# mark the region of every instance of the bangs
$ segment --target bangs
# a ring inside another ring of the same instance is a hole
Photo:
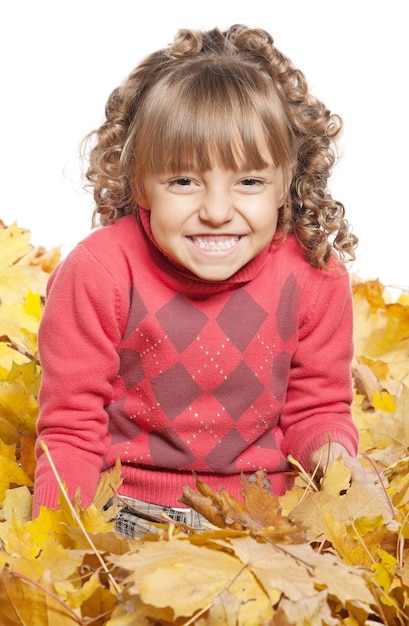
[[[287,169],[292,161],[290,132],[285,124],[280,102],[271,78],[248,66],[226,65],[221,66],[207,61],[182,68],[159,81],[146,96],[131,134],[133,167],[138,181],[146,173],[183,172],[197,167],[205,171],[217,165],[236,171],[242,168],[262,169],[268,165],[263,157],[259,137],[263,137],[274,164]]]

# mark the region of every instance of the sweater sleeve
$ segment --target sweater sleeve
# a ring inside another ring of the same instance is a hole
[[[120,341],[126,306],[121,300],[121,290],[112,275],[89,251],[83,244],[79,244],[54,272],[49,281],[46,305],[40,325],[38,337],[42,377],[39,399],[38,440],[45,443],[60,476],[66,487],[71,499],[79,487],[83,507],[88,506],[92,501],[99,477],[104,455],[109,443],[108,422],[104,407],[112,398],[114,381],[118,368],[117,347]],[[37,442],[36,452],[37,456],[33,510],[34,517],[38,514],[40,504],[55,509],[58,504],[58,486],[42,449]]]
[[[293,358],[285,406],[283,410],[281,422],[284,434],[284,454],[290,454],[300,462],[306,470],[310,471],[309,462],[310,454],[329,441],[337,442],[344,446],[352,456],[356,455],[358,447],[358,433],[351,416],[352,389],[351,374],[351,362],[353,354],[353,324],[352,299],[348,272],[336,268],[326,273],[322,272],[321,280],[312,287],[312,281],[307,281],[302,298],[306,305],[301,312],[298,346]]]

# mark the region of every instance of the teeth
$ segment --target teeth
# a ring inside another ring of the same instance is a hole
[[[199,247],[203,249],[208,249],[223,250],[228,249],[234,247],[239,239],[238,235],[229,239],[221,240],[211,240],[205,239],[201,237],[195,237],[194,240]]]

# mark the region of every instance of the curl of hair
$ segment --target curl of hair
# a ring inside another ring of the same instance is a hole
[[[135,68],[121,85],[112,92],[105,107],[105,120],[101,126],[87,135],[83,143],[83,154],[87,154],[89,165],[85,175],[88,187],[92,188],[95,202],[94,224],[98,215],[101,225],[106,225],[125,215],[136,211],[132,132],[134,120],[142,107],[146,94],[176,65],[200,59],[232,59],[237,63],[256,68],[272,81],[280,102],[289,142],[292,163],[285,163],[291,173],[287,198],[279,214],[278,229],[284,236],[293,232],[304,248],[308,262],[317,267],[325,267],[333,250],[344,263],[355,258],[354,250],[358,241],[347,222],[343,203],[333,199],[328,189],[328,179],[337,160],[336,143],[342,130],[342,120],[310,92],[304,74],[294,66],[290,59],[277,49],[270,34],[263,29],[249,28],[243,25],[235,25],[224,32],[214,29],[206,32],[184,29],[179,31],[171,45],[150,55]]]

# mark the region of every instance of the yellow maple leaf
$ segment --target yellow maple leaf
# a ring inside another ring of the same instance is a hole
[[[384,391],[378,392],[376,390],[373,394],[373,403],[375,410],[379,409],[387,412],[394,413],[397,408],[396,404],[395,399],[392,395]]]
[[[11,459],[3,455],[5,447],[0,440],[0,503],[3,502],[6,493],[11,484],[31,486],[33,485],[32,480],[28,477],[24,471],[17,463],[15,459]]]
[[[199,618],[195,620],[195,626],[237,626],[238,622],[237,617],[240,611],[240,601],[228,590],[224,590],[214,598],[212,605],[206,615],[206,617]],[[249,621],[247,626],[251,626],[251,621]]]
[[[101,585],[100,579],[97,573],[92,573],[90,577],[82,584],[78,584],[78,581],[74,581],[66,577],[58,581],[55,580],[55,578],[51,579],[53,585],[60,598],[72,608],[79,608],[84,602],[90,598]]]
[[[3,504],[3,514],[5,521],[11,521],[14,516],[20,521],[27,521],[31,519],[32,495],[26,486],[20,486],[15,488],[7,490]]]
[[[325,472],[321,481],[321,485],[322,491],[338,496],[338,495],[350,488],[351,474],[350,469],[346,467],[345,463],[341,457],[332,462],[325,470]]]
[[[297,624],[308,624],[308,626],[321,626],[324,624],[337,624],[333,619],[331,610],[328,603],[328,595],[326,589],[317,593],[313,596],[302,598],[295,603],[284,598],[280,605],[275,617],[276,623],[288,625]],[[353,626],[348,622],[343,622],[349,626]]]
[[[395,569],[398,564],[397,559],[386,551],[379,548],[377,552],[381,560],[374,565],[375,574],[374,579],[377,584],[384,590],[388,593],[394,581],[395,575]]]
[[[66,518],[61,510],[52,510],[41,506],[39,516],[33,520],[21,521],[15,515],[3,525],[0,525],[0,535],[5,543],[7,551],[11,554],[22,557],[26,559],[35,559],[49,542],[59,543],[68,546],[67,534],[64,525]]]
[[[9,424],[11,430],[11,424],[20,433],[32,435],[36,435],[36,421],[38,414],[38,390],[40,382],[40,378],[39,369],[37,364],[34,360],[20,365],[13,363],[12,367],[5,377],[0,375],[0,409],[3,416]],[[5,442],[10,435],[6,435],[7,429],[0,429],[0,435]]]
[[[54,268],[60,258],[60,251],[56,249],[48,254],[30,244],[30,232],[14,224],[9,227],[0,228],[0,291],[1,295],[0,310],[0,339],[7,346],[0,346],[0,371],[10,369],[14,357],[20,363],[25,362],[24,353],[34,354],[37,329],[42,310],[42,303],[50,271]]]
[[[48,590],[39,586],[33,582],[29,576],[24,576],[16,572],[11,571],[7,566],[0,571],[0,623],[10,626],[18,626],[22,624],[58,624],[58,626],[78,626],[78,616],[62,601]]]
[[[0,228],[0,272],[15,264],[33,249],[30,243],[30,232],[26,229],[19,228],[15,222],[10,227]]]
[[[409,308],[402,297],[398,302],[386,303],[385,290],[379,281],[369,281],[365,283],[357,283],[353,286],[355,331],[354,338],[355,354],[353,358],[357,359],[362,355],[365,359],[382,360],[388,367],[389,382],[401,381],[409,371]]]
[[[23,305],[23,309],[31,316],[35,318],[38,323],[41,317],[42,311],[42,301],[39,293],[35,293],[30,290],[27,290],[25,301]]]
[[[381,521],[385,525],[391,522],[393,517],[390,505],[382,492],[375,486],[354,482],[344,495],[338,495],[324,491],[308,493],[305,498],[288,513],[289,518],[302,523],[305,530],[306,536],[309,541],[322,541],[328,535],[328,520],[327,511],[331,511],[331,518],[346,529],[353,522],[361,518],[374,518]],[[281,499],[285,503],[285,495]]]
[[[270,605],[267,594],[238,559],[226,552],[218,550],[207,550],[184,541],[146,543],[140,547],[136,555],[127,555],[111,559],[116,565],[132,570],[125,582],[129,593],[139,595],[146,604],[161,608],[171,608],[175,617],[192,615],[196,612],[211,606],[213,597],[225,589],[229,589],[233,594],[235,589],[251,588],[251,596],[253,600],[254,619],[257,624],[258,611],[265,612]]]

